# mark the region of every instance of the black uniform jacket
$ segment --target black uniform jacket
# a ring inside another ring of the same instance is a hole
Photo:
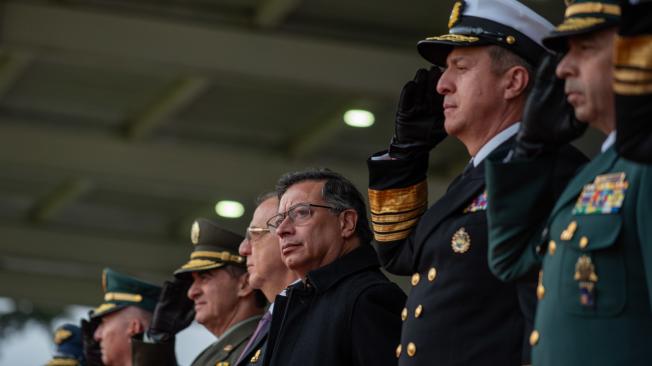
[[[489,271],[487,256],[488,241],[486,207],[492,203],[486,201],[484,163],[467,169],[451,183],[445,194],[427,210],[427,192],[426,173],[428,165],[428,155],[424,154],[414,159],[406,160],[368,160],[370,176],[369,195],[373,226],[379,256],[387,271],[400,275],[411,275],[412,288],[402,314],[403,322],[401,341],[396,350],[400,365],[520,365],[528,362],[530,349],[525,336],[531,331],[536,304],[536,274],[525,277],[519,283],[503,283]],[[505,156],[513,142],[512,138],[493,151],[492,156]]]
[[[395,365],[396,361],[392,348],[399,340],[401,323],[400,312],[405,302],[405,295],[397,285],[389,281],[381,272],[376,254],[370,245],[365,244],[324,267],[309,272],[305,281],[290,286],[286,297],[279,295],[276,299],[265,359],[265,365],[284,366],[292,365],[329,366],[365,365],[372,366]]]

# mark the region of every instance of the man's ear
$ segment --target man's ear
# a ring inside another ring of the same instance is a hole
[[[244,274],[238,278],[238,288],[237,295],[240,297],[246,297],[250,295],[254,290],[251,286],[249,280],[249,273]]]
[[[339,223],[340,221],[341,234],[343,238],[349,238],[355,234],[356,224],[357,226],[358,215],[356,211],[352,209],[347,209],[340,214]]]
[[[516,98],[522,95],[526,90],[530,80],[530,76],[526,68],[522,66],[517,65],[512,67],[504,73],[504,98],[508,100]]]
[[[137,334],[142,333],[145,331],[145,325],[142,319],[138,318],[133,318],[129,321],[128,325],[127,332],[130,337],[131,337]]]

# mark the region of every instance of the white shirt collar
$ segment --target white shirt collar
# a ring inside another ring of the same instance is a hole
[[[615,143],[616,137],[616,130],[613,130],[607,137],[603,143],[601,147],[601,152],[603,153],[608,149]]]
[[[517,122],[502,131],[489,140],[476,154],[471,160],[476,168],[493,150],[495,150],[499,146],[517,133],[521,122]]]

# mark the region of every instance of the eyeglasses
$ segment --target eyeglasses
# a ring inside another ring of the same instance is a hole
[[[245,236],[247,240],[252,241],[256,241],[258,240],[265,235],[265,234],[270,232],[270,228],[252,227],[248,227],[246,230],[246,234]]]
[[[301,225],[306,224],[308,220],[312,217],[313,212],[312,208],[315,207],[329,209],[338,213],[344,211],[346,208],[339,208],[331,206],[322,205],[306,203],[300,203],[290,208],[284,213],[280,213],[274,216],[267,221],[267,227],[270,232],[275,233],[277,229],[286,218],[289,218],[292,223],[296,225]]]

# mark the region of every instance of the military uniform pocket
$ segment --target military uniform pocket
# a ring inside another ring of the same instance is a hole
[[[578,315],[596,317],[608,317],[617,315],[623,310],[626,300],[626,280],[624,258],[622,254],[622,245],[618,240],[622,225],[622,218],[615,213],[605,215],[576,215],[571,217],[571,221],[560,236],[559,241],[564,248],[561,259],[560,296],[563,307],[567,312]]]

